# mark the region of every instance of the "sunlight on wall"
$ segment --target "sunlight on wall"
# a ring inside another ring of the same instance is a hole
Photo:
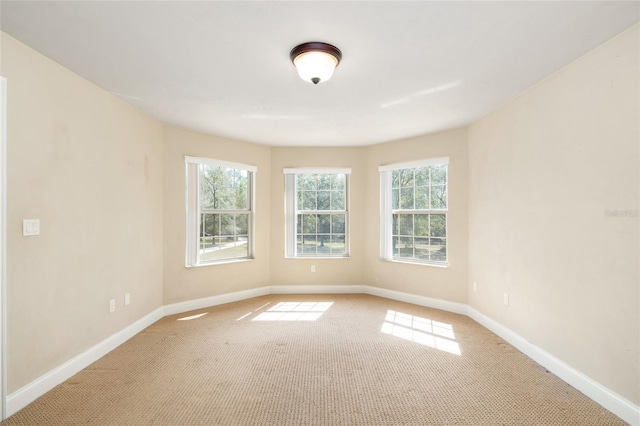
[[[456,343],[452,325],[435,321],[428,319],[390,310],[388,310],[386,317],[381,330],[382,333],[388,334],[423,345],[436,349],[457,355],[462,355],[458,343]]]
[[[265,312],[262,313],[251,321],[315,321],[332,306],[333,302],[281,302],[276,305]]]

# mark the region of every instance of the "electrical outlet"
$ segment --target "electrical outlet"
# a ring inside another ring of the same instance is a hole
[[[116,303],[115,299],[111,299],[109,302],[109,309],[110,313],[111,313],[115,312],[116,308]]]
[[[508,293],[504,293],[503,296],[503,302],[505,306],[508,306],[509,304],[509,295]]]
[[[314,273],[316,272],[316,267],[315,265],[311,265],[311,272]]]
[[[23,236],[35,236],[40,235],[40,220],[38,219],[24,219],[23,222]]]
[[[125,306],[130,304],[130,293],[125,293],[124,298],[124,302]]]
[[[478,287],[477,282],[474,281],[473,284],[473,291],[476,292],[477,292]]]

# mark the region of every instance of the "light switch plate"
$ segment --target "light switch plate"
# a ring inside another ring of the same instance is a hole
[[[40,234],[40,220],[38,219],[24,219],[23,222],[23,236],[35,236]]]

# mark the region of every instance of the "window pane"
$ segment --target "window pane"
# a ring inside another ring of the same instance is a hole
[[[317,248],[317,253],[322,254],[329,254],[330,252],[330,235],[324,234],[322,234],[317,236],[318,245]]]
[[[416,179],[416,186],[426,186],[430,185],[429,172],[429,168],[427,167],[424,167],[416,169],[415,173]]]
[[[331,232],[335,234],[340,234],[345,233],[345,215],[343,214],[336,214],[331,216]]]
[[[247,231],[249,230],[248,221],[249,215],[247,214],[240,214],[236,215],[236,225],[237,233],[238,235],[247,236],[249,232]]]
[[[331,192],[329,191],[318,191],[317,194],[317,210],[330,210],[330,196]]]
[[[414,187],[408,188],[400,188],[400,209],[414,209]]]
[[[296,250],[296,254],[327,256],[334,254],[346,254],[345,238],[346,224],[346,214],[329,214],[329,211],[344,211],[346,207],[346,174],[327,174],[297,175],[297,184],[296,195],[298,202],[297,210],[302,213],[298,215]],[[321,212],[325,214],[310,214],[310,211]]]
[[[399,175],[398,174],[399,186],[402,187],[413,187],[414,185],[414,169],[403,169],[398,171]]]
[[[399,188],[400,186],[400,172],[399,170],[395,170],[393,171],[392,172],[392,188]]]
[[[316,235],[304,235],[303,238],[303,242],[302,253],[305,254],[311,254],[309,253],[315,254],[316,252],[317,239]]]
[[[380,195],[390,198],[391,206],[387,206],[387,214],[391,214],[391,250],[393,257],[427,262],[434,261],[446,262],[446,211],[448,207],[447,202],[447,171],[448,165],[440,165],[397,170],[391,171],[392,187],[388,189],[389,193]],[[443,213],[430,213],[429,210],[441,210]],[[393,211],[407,210],[407,212],[393,214]]]
[[[345,187],[346,179],[346,175],[344,174],[334,174],[336,175],[331,175],[332,179],[331,189],[338,190],[344,191]]]
[[[317,189],[316,179],[316,175],[312,174],[301,174],[297,176],[297,187],[299,190],[314,191]]]
[[[317,233],[322,234],[329,234],[331,231],[331,219],[330,215],[322,214],[324,215],[318,215],[317,218]]]
[[[296,237],[296,252],[298,253],[302,253],[303,251],[303,246],[302,241],[303,243],[303,239],[302,235],[298,234]]]
[[[429,214],[416,214],[415,219],[414,231],[416,237],[425,237],[429,236]]]
[[[334,254],[345,254],[346,252],[345,239],[345,235],[344,234],[342,235],[332,235],[331,238],[331,253]]]
[[[248,180],[249,172],[242,170],[236,170],[236,191],[235,204],[234,209],[242,210],[243,209],[247,209],[249,205],[248,190]]]
[[[202,262],[248,257],[248,245],[246,240],[231,239],[231,240],[223,243],[219,243],[212,247],[201,251],[200,258]]]
[[[232,169],[216,168],[215,177],[214,202],[214,208],[219,209],[234,209],[235,199],[234,170]]]
[[[317,192],[313,191],[304,191],[303,194],[302,199],[303,197],[303,202],[302,207],[298,206],[300,210],[316,210],[316,196]]]
[[[445,184],[446,182],[446,172],[447,166],[445,165],[435,165],[437,166],[432,166],[430,167],[431,171],[431,183],[432,185],[437,184]]]
[[[301,216],[303,216],[303,233],[306,234],[314,234],[318,231],[316,231],[317,215],[306,214]]]
[[[408,214],[399,215],[399,235],[409,236],[413,236],[413,215]]]
[[[409,237],[399,237],[398,242],[398,256],[402,258],[409,258],[413,257],[413,238]]]
[[[196,232],[198,240],[193,242],[189,242],[187,250],[187,266],[194,266],[196,262],[203,263],[219,260],[248,257],[250,253],[251,183],[252,173],[246,169],[236,168],[220,167],[208,164],[198,164],[195,168],[193,163],[187,162],[188,178],[188,197],[193,204],[198,206],[200,210],[195,213],[190,206],[187,214],[198,214],[200,219],[200,225]],[[224,214],[215,210],[238,210],[244,213]],[[190,228],[194,222],[190,221],[186,233],[191,237],[196,229]],[[198,245],[198,257],[194,256],[193,247],[194,242]],[[192,173],[196,168],[198,172],[198,178],[196,183],[195,177]],[[191,187],[197,183],[197,187]]]
[[[431,186],[431,208],[436,209],[443,209],[447,208],[446,191],[446,187],[443,185],[436,186]]]
[[[236,234],[236,229],[235,224],[234,215],[223,214],[225,215],[220,215],[221,229],[221,236],[232,236]]]
[[[330,190],[331,188],[331,176],[333,175],[325,174],[319,174],[318,177],[318,190]]]
[[[343,190],[334,190],[332,191],[331,192],[331,210],[344,210],[345,206],[345,194]]]
[[[429,238],[419,237],[415,237],[415,258],[422,260],[429,260]]]
[[[247,209],[249,206],[249,191],[248,184],[250,176],[250,172],[243,170],[222,168],[205,165],[201,165],[200,170],[200,203],[202,209]]]
[[[431,260],[436,261],[446,261],[446,239],[442,238],[431,238],[430,244],[430,250]]]
[[[219,234],[219,215],[211,214],[201,214],[201,219],[200,236],[213,236]]]
[[[423,187],[416,187],[415,192],[415,209],[429,209],[429,189],[428,185]]]
[[[201,221],[200,250],[200,262],[205,262],[228,259],[248,257],[248,226],[249,214],[226,215],[216,214],[201,214]]]
[[[430,217],[430,235],[433,237],[446,237],[446,219],[444,214],[431,214]]]

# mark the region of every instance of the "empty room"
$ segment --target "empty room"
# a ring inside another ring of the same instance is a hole
[[[640,2],[631,1],[504,2],[404,1],[0,1],[0,412],[3,425],[640,425]]]

